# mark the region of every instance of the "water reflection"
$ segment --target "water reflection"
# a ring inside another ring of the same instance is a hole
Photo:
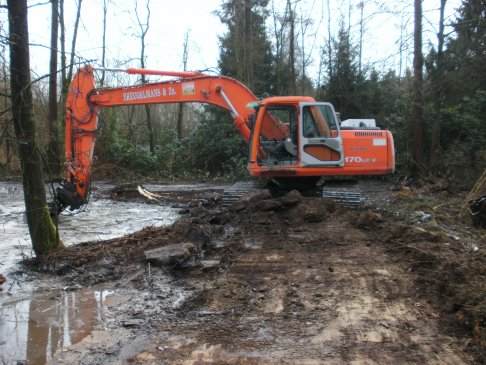
[[[20,299],[9,302],[4,302],[0,310],[0,362],[6,364],[21,362],[26,362],[30,364],[42,364],[51,359],[53,354],[60,349],[71,346],[89,335],[96,324],[104,324],[106,299],[114,293],[106,290],[97,291],[91,290],[81,290],[74,292],[67,292],[60,290],[43,293],[37,293],[25,299]]]

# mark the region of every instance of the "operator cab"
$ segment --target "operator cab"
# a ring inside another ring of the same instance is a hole
[[[253,134],[252,143],[258,143],[257,165],[264,167],[272,168],[299,167],[323,167],[332,166],[339,167],[344,165],[343,148],[342,138],[334,109],[331,104],[312,101],[282,103],[284,98],[279,98],[279,103],[266,102],[258,110],[257,122],[258,127],[252,132],[259,135],[258,139]]]
[[[261,126],[259,142],[261,149],[259,156],[259,164],[269,166],[296,165],[298,161],[298,111],[294,105],[270,105],[261,111],[264,113],[262,126]],[[274,133],[276,129],[279,133]]]

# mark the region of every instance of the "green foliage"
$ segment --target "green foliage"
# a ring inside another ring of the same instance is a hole
[[[442,61],[438,63],[438,56],[435,50],[431,51],[427,58],[426,99],[431,103],[435,103],[435,113],[429,114],[425,121],[427,126],[433,125],[438,120],[440,127],[440,154],[437,167],[432,173],[462,182],[468,183],[477,178],[485,166],[485,154],[486,130],[484,121],[486,120],[486,99],[485,95],[486,85],[486,54],[484,50],[484,40],[486,36],[486,2],[479,0],[464,0],[458,10],[456,19],[453,24],[454,32],[447,42]],[[433,134],[429,132],[430,139]],[[425,105],[426,111],[429,105]]]
[[[227,112],[208,107],[208,112],[201,121],[199,126],[189,137],[186,142],[186,146],[192,156],[191,163],[191,168],[203,171],[211,176],[232,177],[239,177],[246,176],[247,147],[245,141],[237,132],[233,126],[231,118]]]
[[[163,130],[157,145],[155,153],[151,154],[147,146],[142,146],[135,144],[120,133],[120,128],[114,128],[103,135],[99,144],[102,153],[97,153],[99,160],[115,164],[141,174],[156,177],[175,179],[208,179],[221,178],[232,179],[247,176],[246,168],[247,150],[245,141],[237,132],[232,124],[232,120],[228,113],[212,107],[208,107],[197,127],[188,138],[177,140],[176,130],[170,129]],[[109,124],[117,124],[115,120]]]
[[[341,25],[338,36],[338,40],[334,42],[334,46],[335,50],[333,60],[328,77],[329,79],[326,89],[326,97],[345,118],[355,117],[359,117],[361,113],[357,96],[357,89],[361,80],[360,80],[356,63],[356,53],[351,44],[349,32],[344,29],[344,25]]]
[[[122,122],[121,124],[122,119],[120,113],[115,112],[115,109],[103,109],[100,114],[99,122],[99,126],[98,126],[101,131],[101,136],[97,140],[95,148],[97,158],[103,161],[111,159],[114,153],[111,148],[119,141],[117,140],[123,139],[121,130]]]
[[[461,5],[458,11],[458,16],[453,25],[456,36],[449,41],[445,53],[445,62],[446,67],[445,78],[447,85],[445,89],[446,95],[446,102],[455,103],[461,103],[464,96],[471,96],[477,89],[486,90],[486,73],[484,65],[486,64],[486,55],[484,41],[486,38],[486,2],[483,0],[464,0]]]
[[[116,143],[112,144],[109,150],[109,154],[114,157],[113,162],[121,166],[146,174],[154,173],[156,171],[157,163],[157,158],[151,154],[148,148],[131,144],[129,141],[120,138]]]
[[[127,131],[127,125],[123,121],[122,109],[107,109],[103,111],[100,120],[100,127],[102,127],[102,136],[97,140],[96,149],[96,154],[97,158],[101,163],[105,162],[114,164],[142,174],[157,175],[157,158],[149,152],[148,146],[144,146],[134,143],[133,137]]]
[[[155,154],[157,161],[157,166],[160,176],[168,178],[189,178],[190,174],[187,170],[188,167],[186,163],[188,156],[187,151],[183,145],[183,141],[178,140],[177,135],[177,131],[174,129],[164,129],[157,145]]]
[[[413,78],[409,70],[399,76],[392,70],[382,73],[363,65],[361,73],[358,68],[357,52],[347,28],[342,26],[332,46],[332,65],[325,65],[327,58],[322,59],[322,69],[327,71],[326,80],[314,90],[311,80],[291,80],[291,67],[287,44],[280,44],[280,54],[273,54],[265,25],[269,0],[242,1],[238,0],[224,0],[217,14],[227,27],[227,33],[220,38],[221,46],[219,64],[222,74],[233,77],[244,83],[257,95],[269,94],[288,95],[295,81],[300,85],[299,89],[322,100],[332,102],[343,118],[375,118],[379,127],[391,130],[394,134],[398,174],[409,174],[413,142],[410,131],[412,122],[412,88]],[[486,54],[483,49],[486,36],[486,6],[483,0],[463,0],[454,24],[454,35],[447,41],[443,56],[443,67],[437,67],[437,53],[433,50],[427,55],[424,96],[424,119],[426,140],[430,142],[435,131],[434,126],[436,120],[440,120],[440,155],[433,174],[470,183],[485,167],[486,147]],[[148,152],[146,130],[120,113],[103,111],[106,127],[97,149],[99,159],[124,166],[140,173],[169,178],[206,178],[225,177],[234,178],[246,176],[247,146],[232,124],[232,118],[225,112],[208,106],[188,138],[177,140],[175,129],[166,128],[159,132],[156,152],[152,154]],[[427,141],[425,151],[426,157],[432,152]],[[288,35],[288,28],[283,32]]]
[[[485,121],[486,111],[486,91],[482,90],[477,90],[471,97],[466,96],[461,103],[445,108],[442,112],[442,129],[440,145],[443,151],[442,155],[441,164],[443,172],[446,176],[463,181],[471,181],[477,179],[486,166],[486,125]]]

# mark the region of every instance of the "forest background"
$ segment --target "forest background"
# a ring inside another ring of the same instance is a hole
[[[250,88],[257,96],[276,95],[310,95],[319,100],[330,101],[341,114],[341,118],[375,118],[380,127],[391,130],[395,138],[398,175],[419,175],[424,178],[438,179],[456,187],[470,188],[484,170],[486,159],[486,70],[486,49],[485,45],[486,3],[480,0],[463,0],[460,4],[439,0],[428,10],[417,15],[413,2],[397,1],[393,7],[386,1],[373,1],[371,14],[369,2],[349,0],[336,12],[336,3],[329,0],[315,1],[224,0],[212,12],[224,29],[218,36],[218,65],[208,71],[236,78]],[[233,127],[230,115],[210,107],[194,104],[127,107],[104,110],[102,114],[104,129],[97,145],[95,166],[114,165],[135,172],[161,178],[186,179],[240,178],[245,176],[247,147]],[[48,7],[53,15],[50,44],[31,44],[31,49],[46,48],[50,54],[51,78],[33,74],[34,114],[39,133],[39,145],[45,156],[47,170],[51,178],[59,178],[63,150],[63,106],[67,83],[78,66],[90,62],[100,67],[123,68],[130,66],[151,67],[154,62],[147,58],[148,37],[158,19],[150,0],[139,0],[126,9],[132,20],[126,31],[139,48],[126,53],[109,53],[109,24],[117,21],[115,14],[123,5],[121,0],[104,0],[98,16],[102,22],[97,40],[90,32],[91,41],[99,44],[97,59],[76,48],[76,39],[83,37],[83,18],[95,16],[83,8],[87,1],[54,0],[50,1],[29,1],[29,12]],[[0,128],[0,172],[8,176],[19,170],[17,143],[10,114],[8,43],[8,26],[5,6],[1,6],[1,16],[0,102],[2,113]],[[373,18],[384,14],[399,24],[394,35],[396,50],[387,48],[388,57],[372,60],[365,53],[379,46],[368,37]],[[187,69],[196,50],[188,24],[188,30],[176,49],[167,49],[163,44],[159,45],[165,52],[180,55],[181,69]],[[98,83],[105,86],[128,85],[146,81],[98,71]],[[417,32],[426,39],[422,63],[411,65]],[[76,21],[66,26],[67,10],[75,13],[68,16]],[[423,74],[421,85],[416,84],[417,69]],[[179,22],[184,22],[184,15],[174,14]],[[417,31],[417,18],[422,22]]]

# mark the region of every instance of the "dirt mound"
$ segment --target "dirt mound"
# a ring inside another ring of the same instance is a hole
[[[166,244],[169,239],[169,230],[165,228],[157,228],[149,227],[135,233],[124,237],[101,242],[88,242],[68,247],[59,252],[53,254],[45,260],[41,261],[36,259],[26,260],[26,265],[36,270],[64,276],[70,285],[93,285],[102,282],[117,280],[137,269],[135,265],[144,264],[144,250]]]

